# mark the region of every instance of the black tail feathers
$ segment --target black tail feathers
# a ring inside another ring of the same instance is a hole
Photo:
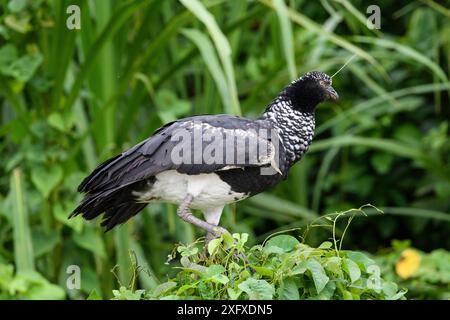
[[[91,220],[104,213],[101,225],[105,227],[105,231],[109,231],[115,226],[123,223],[141,211],[148,203],[137,203],[132,191],[138,189],[141,182],[122,187],[91,193],[87,193],[77,208],[70,214],[69,218],[70,218],[80,215],[87,220]]]

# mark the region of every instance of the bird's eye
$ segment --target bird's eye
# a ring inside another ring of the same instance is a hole
[[[319,82],[320,86],[325,87],[327,85],[325,81],[324,80],[320,80]]]

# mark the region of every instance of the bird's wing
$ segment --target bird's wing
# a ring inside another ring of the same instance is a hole
[[[103,190],[115,189],[141,181],[167,170],[176,170],[181,173],[191,174],[210,173],[215,171],[249,167],[269,167],[281,174],[279,164],[283,164],[284,149],[276,132],[267,121],[257,121],[226,115],[216,115],[212,116],[196,116],[169,123],[155,131],[152,136],[126,151],[108,160],[95,169],[79,186],[78,191],[91,193]]]

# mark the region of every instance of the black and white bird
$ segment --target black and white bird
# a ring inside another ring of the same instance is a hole
[[[206,115],[190,117],[171,122],[156,130],[150,137],[131,148],[99,165],[78,187],[78,191],[85,194],[84,198],[70,216],[82,215],[85,219],[90,220],[104,213],[102,225],[108,230],[126,221],[141,211],[148,203],[159,201],[173,203],[178,205],[177,215],[184,220],[206,230],[208,241],[226,231],[218,225],[225,205],[244,199],[264,191],[287,178],[288,171],[307,151],[314,135],[315,121],[315,109],[318,104],[328,99],[337,100],[338,95],[332,86],[332,79],[322,72],[311,71],[289,84],[268,106],[260,118],[254,120],[227,115]],[[204,221],[191,214],[190,208],[202,210],[204,216]]]

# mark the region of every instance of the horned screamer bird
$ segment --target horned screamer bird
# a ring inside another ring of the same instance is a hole
[[[268,106],[260,118],[253,120],[227,115],[209,115],[195,116],[171,122],[156,130],[149,138],[98,166],[78,187],[78,191],[85,193],[84,199],[69,217],[80,214],[86,219],[90,220],[104,213],[102,224],[108,230],[126,221],[138,213],[150,202],[160,201],[178,204],[177,214],[180,218],[207,231],[207,241],[227,231],[218,225],[224,206],[262,192],[285,179],[291,166],[300,160],[309,147],[313,138],[315,123],[315,109],[318,104],[328,99],[337,100],[338,95],[331,85],[333,80],[323,72],[311,71],[289,84]],[[205,220],[200,219],[190,213],[190,208],[202,210]]]

